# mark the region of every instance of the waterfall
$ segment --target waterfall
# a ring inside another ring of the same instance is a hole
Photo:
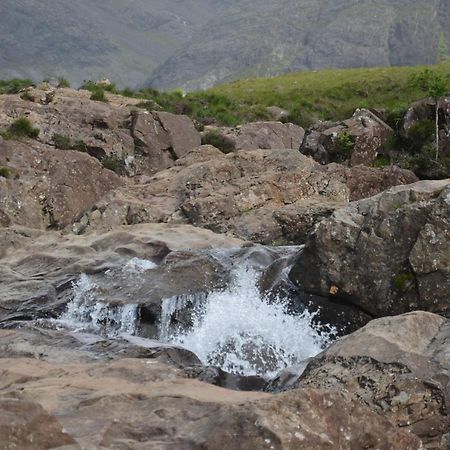
[[[138,308],[137,304],[111,305],[102,300],[101,295],[96,285],[87,274],[81,274],[78,280],[72,284],[72,289],[73,295],[71,300],[68,304],[65,311],[56,322],[58,326],[63,326],[78,331],[86,331],[103,334],[112,337],[116,336],[122,333],[129,334],[135,334],[138,326]],[[113,278],[118,271],[137,278],[144,272],[157,267],[153,262],[137,258],[133,258],[128,261],[119,269],[111,269],[105,272],[105,276]]]
[[[211,293],[202,299],[192,296],[170,299],[163,301],[160,335],[160,339],[170,343],[183,346],[196,354],[201,360],[203,364],[217,366],[228,372],[249,375],[263,375],[269,378],[276,375],[280,370],[298,363],[319,353],[332,340],[332,333],[321,332],[313,326],[312,315],[307,312],[295,315],[287,312],[287,305],[280,299],[274,302],[262,296],[257,287],[258,275],[256,271],[246,266],[242,266],[234,272],[234,281],[227,289]],[[182,330],[172,325],[172,316],[178,310],[186,307],[189,303],[193,305],[193,327]]]

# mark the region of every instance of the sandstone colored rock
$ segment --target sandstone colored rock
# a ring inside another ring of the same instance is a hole
[[[185,155],[188,151],[201,145],[201,139],[200,135],[195,128],[192,121],[186,116],[180,115],[176,115],[164,112],[152,112],[142,111],[134,114],[132,127],[131,131],[136,144],[136,151],[141,154],[147,156],[143,162],[136,161],[136,164],[145,164],[148,170],[142,170],[141,173],[154,173],[172,166],[177,159]]]
[[[301,152],[312,157],[323,165],[332,162],[338,162],[349,161],[350,166],[365,165],[371,165],[375,160],[379,152],[392,134],[393,130],[374,113],[366,109],[357,109],[351,118],[338,123],[332,123],[326,122],[322,123],[308,131],[304,140],[300,148]]]
[[[4,396],[16,395],[18,388],[22,397],[48,412],[50,421],[57,417],[68,437],[60,445],[75,443],[71,448],[121,448],[126,442],[126,448],[133,450],[145,448],[227,449],[316,449],[339,448],[346,450],[372,447],[387,450],[393,448],[421,449],[421,443],[417,437],[404,431],[351,397],[349,393],[306,388],[279,395],[256,392],[240,392],[228,390],[187,378],[184,371],[172,363],[138,348],[121,353],[118,344],[110,340],[96,340],[91,336],[72,337],[63,331],[35,330],[36,338],[26,330],[0,330],[0,388]],[[30,429],[19,428],[16,433],[17,439],[26,439]],[[57,442],[58,434],[47,436],[52,444]],[[32,448],[38,450],[51,447],[43,445]],[[5,339],[10,345],[2,348],[1,344]]]
[[[260,122],[250,123],[234,128],[221,128],[215,129],[223,138],[229,142],[234,151],[242,150],[265,149],[298,149],[304,137],[305,132],[304,129],[291,123],[284,123],[275,122]]]
[[[449,373],[450,363],[448,352],[448,345],[450,341],[450,321],[440,316],[423,312],[416,312],[394,317],[390,317],[374,320],[365,327],[349,336],[342,338],[310,362],[296,386],[297,388],[310,387],[349,393],[375,412],[388,419],[399,427],[419,437],[427,448],[447,449],[450,426],[448,397],[450,393]]]
[[[448,315],[450,308],[448,292],[449,288],[450,249],[449,244],[449,180],[436,181],[422,181],[410,185],[395,187],[373,197],[355,202],[334,212],[330,218],[323,221],[311,236],[290,274],[291,279],[309,293],[330,298],[334,301],[353,305],[373,317],[398,314],[419,309]]]
[[[119,177],[111,171],[104,169],[97,160],[84,153],[68,150],[61,151],[34,141],[20,142],[7,140],[0,142],[0,165],[7,167],[11,174],[8,178],[0,177],[0,216],[4,225],[14,224],[37,228],[62,228],[73,222],[76,218],[90,208],[99,199],[122,183]]]
[[[177,160],[175,167],[162,171],[140,184],[119,189],[105,197],[95,205],[91,211],[74,224],[73,230],[77,233],[82,233],[90,229],[110,229],[118,225],[147,222],[165,222],[190,223],[219,232],[231,232],[244,239],[263,243],[286,242],[302,243],[317,222],[329,215],[330,211],[345,204],[350,198],[358,198],[400,183],[415,181],[416,177],[410,172],[397,169],[349,168],[338,165],[324,167],[294,150],[284,149],[240,151],[226,155],[211,146],[201,146]]]
[[[101,161],[112,160],[124,175],[148,175],[173,165],[173,161],[189,150],[200,145],[200,136],[189,117],[160,112],[149,113],[137,107],[141,100],[106,93],[107,102],[90,100],[91,93],[83,90],[59,89],[49,86],[45,89],[39,88],[27,90],[29,100],[24,100],[18,95],[1,95],[0,100],[0,129],[7,127],[20,117],[26,117],[40,130],[39,141],[51,145],[58,145],[57,136],[63,137],[72,148],[84,150]]]
[[[63,431],[62,427],[55,416],[49,414],[44,410],[40,404],[30,401],[14,398],[4,397],[0,396],[0,450],[8,450],[16,448],[23,450],[42,450],[72,445],[77,443],[70,435]],[[78,446],[72,448],[78,448]]]
[[[101,303],[113,309],[128,304],[137,305],[140,316],[141,335],[154,337],[160,318],[162,300],[189,294],[205,294],[215,288],[223,287],[228,280],[229,275],[224,262],[205,253],[205,249],[219,248],[224,252],[242,247],[243,241],[218,235],[210,231],[195,228],[188,225],[144,224],[120,228],[108,233],[93,233],[82,236],[66,235],[56,231],[39,233],[21,227],[0,229],[2,258],[0,268],[0,323],[41,318],[55,318],[61,315],[69,302],[74,299],[76,286],[80,281],[82,274],[87,274],[90,284],[89,291]],[[93,318],[93,329],[100,333],[104,326]],[[94,306],[93,304],[78,304],[75,312]],[[89,326],[90,316],[84,318]]]

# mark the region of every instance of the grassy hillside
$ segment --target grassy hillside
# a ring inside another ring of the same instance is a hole
[[[271,106],[278,106],[287,110],[290,115],[289,120],[306,127],[318,119],[327,120],[337,120],[348,118],[357,107],[384,109],[391,115],[398,115],[411,103],[424,97],[424,92],[411,84],[412,77],[428,68],[447,79],[450,92],[450,61],[433,66],[347,69],[294,73],[272,78],[253,78],[221,85],[211,89],[188,94],[184,96],[179,92],[163,93],[149,89],[141,91],[138,95],[157,102],[165,109],[175,112],[187,114],[200,122],[207,123],[214,120],[219,124],[232,126],[249,121],[269,118],[266,107]]]

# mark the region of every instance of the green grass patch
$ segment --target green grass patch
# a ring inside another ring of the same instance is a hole
[[[11,176],[11,172],[9,168],[4,166],[0,166],[0,177],[6,178],[10,178]]]
[[[1,136],[6,139],[15,139],[26,138],[26,137],[35,139],[40,135],[40,130],[32,125],[28,118],[22,117],[13,122],[8,129],[8,130],[0,132]]]
[[[66,135],[59,134],[55,134],[51,137],[54,143],[56,148],[64,150],[72,149],[72,145],[70,137]]]
[[[16,94],[25,88],[29,87],[33,85],[33,81],[29,79],[23,79],[13,78],[15,79],[4,80],[0,80],[0,94]]]

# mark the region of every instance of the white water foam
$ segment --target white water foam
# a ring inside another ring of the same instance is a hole
[[[82,274],[78,280],[72,284],[73,296],[72,300],[68,304],[65,312],[56,320],[56,324],[76,331],[84,331],[102,334],[113,337],[123,333],[132,335],[136,333],[138,321],[138,308],[136,304],[114,305],[108,304],[101,298],[96,285],[87,274]],[[135,262],[129,265],[130,262],[126,264],[122,270],[129,271]],[[144,270],[141,265],[132,271],[139,272]]]
[[[183,346],[196,354],[204,364],[218,366],[228,372],[246,375],[262,375],[270,378],[286,367],[293,366],[305,359],[316,355],[332,340],[331,333],[319,332],[312,324],[312,315],[306,312],[300,315],[289,314],[285,305],[280,301],[273,303],[262,297],[257,287],[258,274],[253,270],[244,267],[237,270],[233,284],[224,291],[214,292],[202,299],[191,296],[165,300],[162,307],[160,339],[170,343]],[[193,325],[189,330],[180,331],[171,325],[172,314],[179,309],[185,307],[189,303],[194,304]]]

